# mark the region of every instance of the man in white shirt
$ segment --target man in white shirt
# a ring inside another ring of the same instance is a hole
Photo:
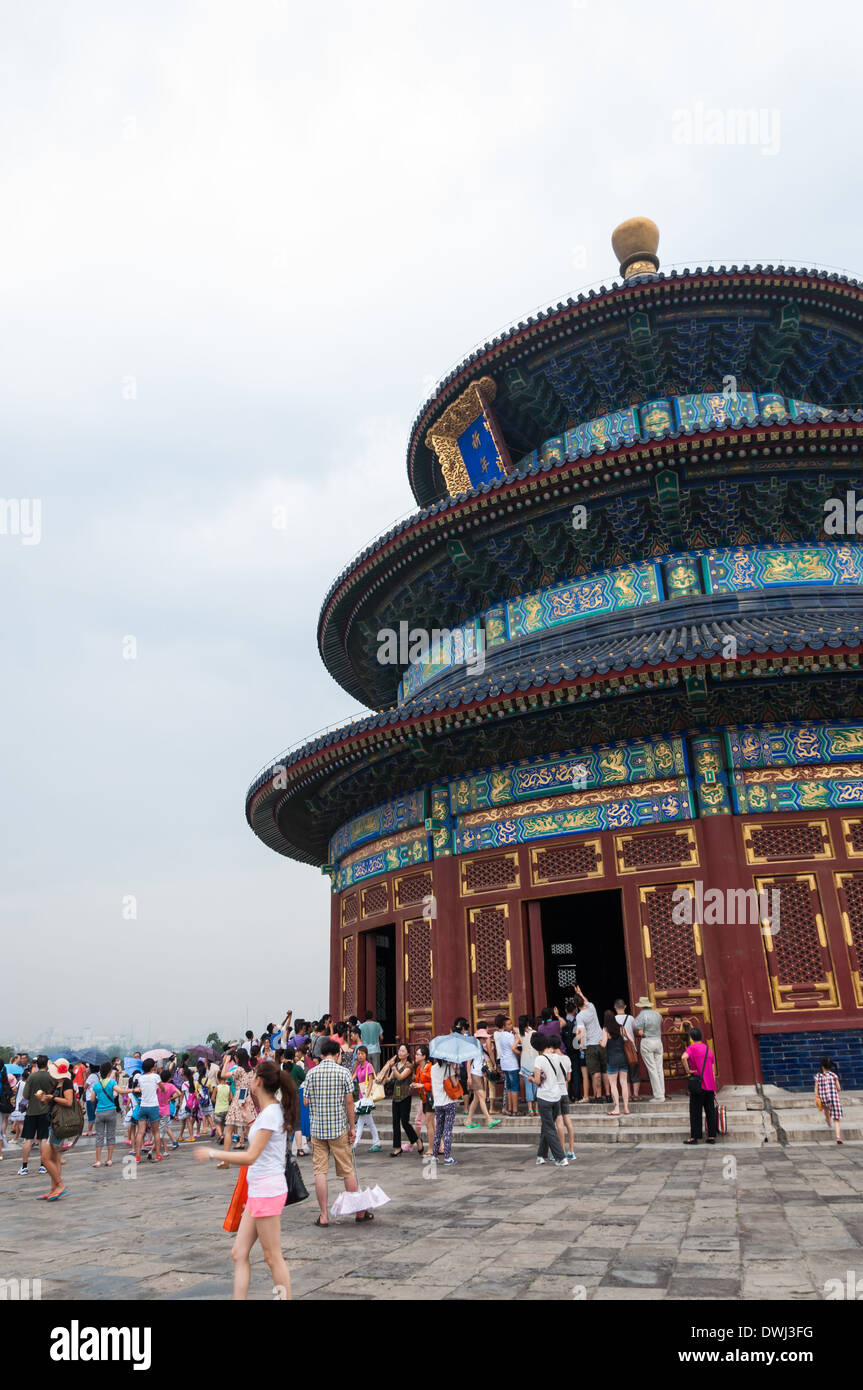
[[[581,989],[576,995],[575,1000],[578,1011],[576,1018],[577,1026],[584,1030],[585,1044],[585,1066],[593,1091],[592,1100],[597,1103],[603,1100],[603,1090],[607,1098],[610,1098],[610,1085],[607,1075],[607,1050],[601,1045],[602,1031],[595,1008]]]
[[[551,1036],[546,1053],[547,1057],[561,1074],[559,1103],[560,1114],[556,1121],[557,1132],[566,1158],[571,1161],[575,1159],[574,1146],[574,1134],[571,1117],[569,1094],[569,1085],[572,1067],[570,1059],[563,1049],[561,1041]]]
[[[625,1001],[617,998],[614,1005],[616,1019],[627,1039],[637,1049],[637,1043],[635,1031],[635,1020],[628,1012]],[[638,1101],[641,1081],[640,1076],[640,1063],[637,1058],[629,1067],[629,1080],[634,1100]]]
[[[569,1166],[558,1136],[555,1122],[560,1114],[560,1089],[564,1075],[562,1067],[546,1054],[549,1040],[544,1035],[536,1032],[530,1041],[537,1054],[535,1067],[532,1079],[537,1087],[537,1097],[541,1122],[541,1131],[537,1156],[537,1166],[544,1164],[550,1152],[552,1164],[558,1166]]]
[[[647,996],[642,996],[636,1003],[639,1013],[635,1020],[635,1030],[641,1040],[641,1054],[647,1070],[652,1092],[652,1101],[663,1103],[665,1098],[665,1084],[662,1033],[662,1017]]]
[[[495,1031],[493,1036],[494,1048],[505,1083],[506,1113],[512,1116],[517,1116],[520,1087],[520,1070],[516,1049],[518,1045],[513,1029],[513,1021],[501,1013],[495,1017]]]

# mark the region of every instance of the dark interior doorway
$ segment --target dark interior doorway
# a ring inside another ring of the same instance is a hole
[[[562,1014],[565,1002],[571,998],[577,985],[581,984],[591,1002],[596,1006],[600,1021],[604,1010],[612,1007],[616,997],[623,995],[630,1004],[620,890],[605,890],[541,899],[541,915],[545,973],[545,998],[535,1000],[537,1011],[545,1005],[558,1007]]]
[[[375,944],[375,1017],[380,1023],[383,1029],[383,1038],[385,1042],[394,1040],[397,1021],[396,994],[396,929],[394,925],[376,931],[374,936]]]

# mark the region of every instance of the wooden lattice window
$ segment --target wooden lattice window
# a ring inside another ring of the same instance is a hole
[[[504,855],[464,860],[462,864],[462,895],[515,887],[519,884],[518,860],[516,853]]]
[[[859,820],[844,820],[845,836],[850,853],[855,856],[863,856],[863,821]]]
[[[560,846],[531,850],[532,875],[534,884],[548,883],[557,881],[599,876],[602,872],[602,858],[598,839]]]
[[[820,945],[813,913],[811,889],[808,882],[783,880],[780,887],[780,929],[773,940],[776,978],[780,984],[813,983],[824,977]]]
[[[766,962],[775,1008],[780,1010],[834,1007],[838,1004],[833,966],[825,932],[816,878],[813,873],[771,878],[756,878],[756,891],[767,893],[770,906],[769,918],[774,931],[762,932]],[[777,922],[773,894],[779,892]]]
[[[421,918],[412,921],[408,924],[406,957],[407,961],[407,997],[409,1008],[413,1011],[430,1010],[432,1006],[431,937],[431,921]]]
[[[476,996],[481,1001],[501,1000],[508,996],[507,946],[507,913],[501,908],[489,907],[480,909],[472,913],[476,964]]]
[[[366,917],[380,913],[386,910],[388,905],[388,893],[386,884],[376,884],[364,890],[362,896],[363,916]]]
[[[673,922],[672,915],[675,905],[673,897],[676,887],[661,885],[645,898],[648,928],[653,960],[653,980],[657,989],[665,991],[698,990],[701,975],[692,924]]]
[[[836,875],[836,886],[840,893],[840,900],[844,903],[843,914],[843,926],[851,971],[855,1000],[858,1007],[863,1007],[863,873],[841,873]]]
[[[357,921],[359,916],[359,895],[355,892],[344,897],[342,903],[342,920],[344,925],[348,925]]]
[[[830,840],[824,823],[802,821],[744,827],[744,839],[749,862],[767,862],[777,860],[805,860],[828,857],[830,853]]]
[[[423,872],[399,878],[396,882],[395,889],[397,906],[402,907],[411,905],[421,902],[433,893],[433,878],[431,872]]]
[[[343,940],[343,1011],[345,1015],[354,1012],[356,1007],[356,935],[351,935]]]
[[[632,836],[620,836],[617,840],[617,851],[621,871],[684,866],[697,862],[695,840],[686,832],[669,831]]]

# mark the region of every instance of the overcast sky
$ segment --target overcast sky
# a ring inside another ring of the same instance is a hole
[[[836,3],[643,4],[630,0],[395,0],[305,5],[296,0],[12,3],[4,0],[0,48],[0,393],[3,499],[40,499],[41,542],[0,534],[3,593],[2,1000],[0,1043],[21,1042],[48,1027],[180,1037],[259,1026],[289,1006],[311,1017],[327,1004],[328,881],[264,848],[244,823],[244,792],[259,768],[286,746],[356,711],[318,659],[314,628],[325,588],[353,554],[412,505],[403,462],[408,426],[435,377],[509,320],[616,273],[608,235],[621,218],[644,213],[659,222],[662,263],[815,262],[863,273],[859,96],[860,8]],[[764,112],[757,140],[744,146],[704,142],[727,129],[712,115],[741,107]],[[271,525],[278,506],[289,509],[284,531]]]

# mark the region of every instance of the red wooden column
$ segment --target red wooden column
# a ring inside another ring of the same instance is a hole
[[[732,1078],[736,1084],[753,1084],[761,1080],[760,1065],[752,1031],[753,981],[763,969],[760,958],[762,950],[760,925],[747,922],[702,925],[701,932],[705,971],[720,1085]],[[738,819],[729,814],[704,817],[700,822],[703,850],[702,874],[705,895],[710,889],[752,889],[751,872],[742,861]]]
[[[342,1000],[342,952],[340,931],[341,919],[341,898],[339,894],[331,894],[331,929],[329,999],[328,1009],[334,1018],[339,1017]]]
[[[542,935],[541,906],[540,901],[534,900],[525,904],[528,916],[529,958],[531,978],[529,982],[527,1012],[536,1020],[545,1004],[545,964]]]
[[[436,915],[432,931],[434,1016],[436,1033],[449,1033],[452,1022],[459,1016],[470,1018],[470,973],[465,914],[459,888],[459,860],[455,857],[446,857],[434,861],[434,895],[436,903]]]

